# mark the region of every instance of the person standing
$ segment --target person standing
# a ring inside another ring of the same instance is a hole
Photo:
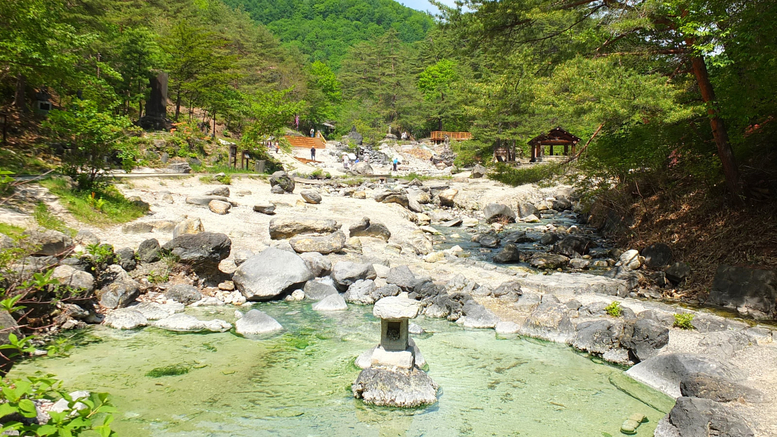
[[[311,147],[310,152],[311,160],[314,161],[315,161],[316,150],[315,147]]]
[[[315,136],[315,129],[313,128],[311,128],[310,132],[310,136],[311,138]]]
[[[395,157],[393,161],[393,171],[396,172],[397,170],[398,163],[398,159]]]

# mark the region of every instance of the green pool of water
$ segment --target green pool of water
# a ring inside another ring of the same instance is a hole
[[[265,339],[247,339],[231,334],[174,334],[151,328],[128,332],[98,326],[87,331],[83,342],[69,357],[37,359],[16,365],[9,376],[13,378],[39,371],[53,373],[66,382],[67,388],[109,392],[120,411],[116,415],[115,428],[120,436],[400,436],[618,436],[621,423],[632,413],[643,413],[650,420],[639,428],[638,436],[652,436],[656,423],[674,404],[670,398],[628,379],[620,368],[599,364],[565,346],[522,338],[498,339],[492,330],[465,330],[445,320],[419,318],[415,321],[429,333],[414,338],[429,363],[429,375],[441,386],[437,404],[424,409],[402,410],[369,406],[351,397],[350,386],[360,371],[352,364],[356,356],[379,342],[379,321],[371,315],[371,307],[350,306],[348,311],[322,314],[312,311],[309,303],[263,303],[256,306],[274,317],[287,329],[284,333]],[[233,308],[190,310],[193,315],[234,321]],[[156,377],[147,376],[151,370],[173,365],[189,369],[187,374]]]

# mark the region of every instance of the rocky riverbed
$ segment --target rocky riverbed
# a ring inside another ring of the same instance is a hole
[[[94,308],[64,307],[58,320],[64,329],[98,322],[124,330],[149,325],[175,331],[222,331],[234,328],[243,336],[264,335],[283,327],[261,311],[239,308],[248,302],[274,299],[313,300],[315,311],[339,311],[350,305],[369,305],[384,297],[404,293],[420,302],[425,317],[445,318],[470,329],[493,329],[499,336],[522,335],[563,343],[611,362],[631,366],[628,375],[677,399],[677,405],[658,427],[656,436],[696,436],[701,429],[715,429],[722,435],[777,435],[777,351],[771,326],[682,307],[663,301],[682,282],[685,266],[674,263],[661,247],[614,249],[578,220],[575,197],[570,187],[509,187],[483,179],[461,176],[450,180],[366,182],[353,186],[339,182],[297,181],[279,174],[268,180],[234,176],[230,186],[203,184],[197,177],[135,179],[119,186],[126,196],[136,196],[151,206],[145,218],[121,226],[98,228],[64,219],[80,233],[74,240],[48,232],[36,236],[52,248],[42,255],[56,255],[99,241],[113,245],[116,255],[97,278],[85,272],[77,257],[36,259],[36,264],[59,263],[54,275],[76,287],[96,289],[100,305]],[[181,313],[186,306],[234,305],[241,311],[234,324],[221,319],[203,320]],[[474,244],[466,249],[451,243],[451,232],[436,235],[441,228],[454,229],[457,236]],[[695,330],[673,327],[682,313]],[[23,223],[26,217],[5,212],[3,218]]]

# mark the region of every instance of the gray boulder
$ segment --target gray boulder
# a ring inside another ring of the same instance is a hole
[[[368,163],[364,162],[360,162],[352,165],[348,172],[355,175],[366,176],[370,176],[374,175],[374,170]]]
[[[315,279],[306,282],[303,290],[306,298],[313,300],[321,300],[333,294],[338,294],[338,292],[332,284],[333,283],[319,279]]]
[[[116,256],[118,264],[126,271],[131,271],[135,269],[137,265],[137,262],[135,257],[135,253],[133,249],[126,247],[128,248],[123,248],[116,251]]]
[[[138,257],[142,263],[151,263],[159,261],[161,253],[161,248],[158,240],[151,238],[153,239],[148,239],[141,242],[138,248],[137,253]]]
[[[538,213],[536,206],[530,202],[518,202],[518,212],[520,217],[522,218],[534,215]]]
[[[518,281],[508,281],[499,285],[491,294],[493,297],[505,302],[514,302],[518,300],[522,294],[521,286]]]
[[[211,320],[200,320],[193,316],[187,314],[179,313],[166,318],[153,322],[153,326],[165,330],[177,332],[223,332],[232,328],[231,324],[225,321],[217,319]]]
[[[203,232],[196,234],[185,234],[177,237],[165,244],[162,248],[176,256],[181,263],[192,265],[197,270],[217,269],[218,263],[222,260],[228,257],[231,251],[231,241],[227,235],[220,233]]]
[[[79,270],[67,265],[60,265],[55,268],[50,278],[58,280],[60,285],[71,287],[73,289],[89,292],[93,291],[95,283],[93,275],[84,271]]]
[[[671,353],[658,355],[643,361],[628,370],[627,374],[635,379],[659,390],[672,397],[680,397],[680,382],[692,375],[699,374],[735,382],[742,381],[745,377],[742,371],[729,363],[702,355],[682,353]]]
[[[233,281],[239,290],[247,300],[255,301],[272,299],[292,287],[299,288],[303,283],[315,277],[308,268],[304,260],[294,253],[270,247],[247,260],[237,268],[233,276]]]
[[[354,225],[349,228],[349,235],[352,237],[373,237],[382,239],[387,242],[391,238],[391,233],[387,227],[381,223],[371,221],[371,219],[364,217],[360,222]]]
[[[285,194],[286,192],[280,185],[276,185],[271,187],[271,193],[274,194]]]
[[[269,180],[272,187],[279,186],[284,192],[289,193],[293,193],[295,186],[295,181],[289,174],[284,171],[275,171],[271,176]]]
[[[678,284],[687,278],[691,274],[691,269],[689,265],[683,262],[675,262],[668,267],[665,271],[666,278],[672,282]]]
[[[260,213],[267,215],[274,215],[276,206],[273,204],[257,204],[253,206],[253,210]]]
[[[508,222],[515,222],[516,214],[508,206],[500,204],[495,203],[491,203],[486,206],[483,210],[485,217],[487,223],[492,223],[499,220],[504,220]]]
[[[375,279],[377,275],[374,268],[371,264],[363,263],[356,263],[348,261],[342,261],[334,264],[332,271],[331,276],[339,290],[344,291],[352,284],[358,280],[371,279]]]
[[[307,252],[299,255],[304,260],[306,265],[316,278],[329,274],[332,268],[331,261],[318,252]]]
[[[577,235],[568,235],[554,245],[553,252],[569,257],[573,257],[577,255],[584,255],[588,253],[591,243],[587,238]]]
[[[655,243],[645,248],[641,251],[641,255],[645,258],[645,264],[648,268],[655,269],[659,269],[670,264],[673,255],[671,249],[667,244],[661,243]]]
[[[561,268],[567,265],[569,261],[567,257],[562,255],[549,253],[537,253],[532,256],[529,262],[531,266],[536,268],[543,269],[554,269]]]
[[[643,318],[627,324],[624,327],[623,337],[621,340],[621,345],[629,350],[638,361],[643,361],[656,355],[660,349],[667,345],[669,341],[669,329],[652,320]]]
[[[406,408],[432,404],[436,402],[437,384],[424,372],[417,368],[406,370],[392,370],[384,368],[369,368],[362,371],[352,386],[352,390],[354,397],[372,405],[398,407]]]
[[[26,243],[33,248],[32,256],[55,256],[61,254],[69,249],[73,248],[73,239],[59,231],[44,229],[31,230],[26,232]]]
[[[266,334],[281,330],[284,328],[275,319],[263,312],[255,309],[252,309],[244,314],[242,317],[235,322],[236,333],[247,336]]]
[[[375,289],[374,281],[370,279],[366,279],[364,280],[358,280],[349,286],[345,293],[344,298],[346,302],[362,305],[367,305],[374,304],[375,300],[373,297],[373,293]]]
[[[735,309],[741,313],[759,319],[772,319],[777,318],[777,270],[757,269],[720,265],[716,272],[707,303],[715,305]]]
[[[553,210],[559,211],[563,211],[567,210],[572,209],[572,203],[566,197],[560,196],[552,201],[551,205]]]
[[[126,308],[139,312],[148,320],[158,320],[166,318],[176,313],[184,311],[185,308],[183,304],[177,302],[164,304],[160,304],[155,302],[140,302]]]
[[[299,218],[275,218],[270,221],[269,227],[269,231],[271,239],[284,239],[293,237],[302,234],[330,234],[335,232],[340,229],[341,225],[334,220],[328,219],[320,219],[297,217]]]
[[[493,261],[497,263],[510,263],[519,262],[521,259],[521,254],[518,248],[515,244],[509,243],[511,244],[506,244],[502,250],[494,256]]]
[[[403,290],[396,285],[392,284],[389,284],[379,288],[375,288],[371,293],[372,300],[376,302],[381,299],[385,297],[390,297],[399,295]]]
[[[487,172],[487,168],[479,164],[476,164],[471,172],[471,177],[474,178],[482,178]]]
[[[488,231],[488,232],[480,234],[475,235],[472,239],[472,241],[476,242],[484,247],[491,248],[495,248],[499,246],[500,240],[497,234],[493,231]]]
[[[340,311],[347,310],[347,305],[345,299],[339,293],[335,293],[328,296],[313,304],[312,309],[316,311]]]
[[[230,195],[230,191],[229,187],[225,186],[221,186],[207,192],[204,194],[211,196],[216,196],[229,197]]]
[[[165,297],[186,305],[193,303],[202,299],[202,295],[196,287],[186,284],[177,284],[170,287],[165,293]]]
[[[301,196],[306,203],[313,204],[320,204],[322,200],[322,196],[318,192],[311,190],[302,190],[300,193]]]
[[[395,203],[400,205],[406,208],[409,208],[409,199],[407,195],[403,193],[397,192],[384,192],[376,195],[375,200],[382,203]]]
[[[131,279],[122,279],[108,284],[95,293],[102,307],[111,308],[111,309],[125,307],[132,303],[139,295],[140,288],[138,283]]]
[[[704,399],[688,397],[680,397],[666,418],[678,437],[704,437],[708,436],[751,437],[755,434],[739,415],[724,405],[708,399]],[[662,430],[660,434],[657,428],[656,437],[670,436],[672,431]]]
[[[566,343],[572,340],[575,332],[575,328],[571,321],[570,315],[574,313],[568,307],[560,303],[555,296],[549,295],[544,295],[541,302],[536,306],[522,326],[522,334],[555,342]]]
[[[402,265],[403,266],[394,267],[390,269],[386,279],[387,284],[392,284],[396,285],[405,291],[411,291],[418,282],[415,276],[408,266]]]
[[[140,312],[132,308],[120,308],[108,314],[105,318],[103,323],[115,329],[131,330],[148,325],[148,319]]]
[[[203,232],[205,230],[201,220],[198,218],[187,218],[176,224],[173,230],[173,238],[186,234],[195,234]]]
[[[211,196],[190,196],[185,199],[186,203],[196,205],[204,206],[208,206],[214,200],[227,203],[231,203],[227,197],[210,195]]]
[[[463,316],[458,319],[457,323],[461,323],[465,328],[486,329],[494,328],[500,319],[482,305],[473,300],[469,300],[463,305],[462,312]]]
[[[736,382],[701,374],[693,374],[681,380],[680,385],[680,391],[682,396],[708,399],[718,402],[730,402],[742,400],[751,403],[761,403],[767,400],[763,393],[757,390]]]
[[[582,322],[577,325],[577,332],[573,340],[572,345],[577,349],[586,351],[590,353],[602,355],[616,348],[620,347],[620,339],[623,334],[623,324],[618,321],[613,321],[605,319]]]

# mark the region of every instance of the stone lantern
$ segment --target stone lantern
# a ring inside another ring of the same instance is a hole
[[[395,296],[381,299],[375,303],[372,314],[381,319],[381,336],[380,345],[372,351],[371,366],[394,366],[402,368],[412,368],[415,364],[415,344],[410,341],[408,334],[408,322],[410,318],[415,318],[419,310],[417,301],[404,297]]]

